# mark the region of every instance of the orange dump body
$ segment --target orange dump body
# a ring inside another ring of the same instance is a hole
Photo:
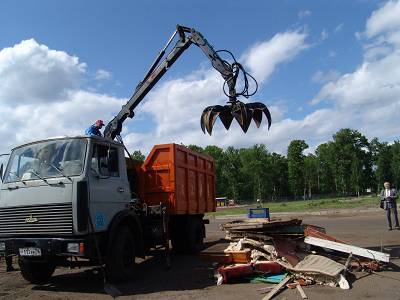
[[[183,146],[175,144],[155,145],[140,169],[139,174],[139,193],[142,200],[148,205],[158,205],[163,202],[167,207],[168,213],[173,214],[202,214],[215,211],[216,206],[215,195],[215,164],[213,158],[209,156],[199,154]]]

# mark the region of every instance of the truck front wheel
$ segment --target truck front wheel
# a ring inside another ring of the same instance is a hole
[[[53,274],[55,270],[55,265],[50,262],[39,262],[33,261],[20,257],[18,262],[23,278],[33,284],[42,284],[46,283],[50,279]]]
[[[117,234],[113,240],[110,253],[108,254],[106,267],[107,269],[107,275],[110,282],[118,282],[130,279],[133,276],[135,267],[135,241],[132,233],[130,229],[126,226],[122,226],[118,231],[117,229]]]

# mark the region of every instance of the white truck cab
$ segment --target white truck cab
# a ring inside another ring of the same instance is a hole
[[[67,257],[74,256],[86,258],[94,264],[98,264],[100,258],[105,257],[109,246],[112,222],[118,222],[118,216],[130,215],[131,222],[137,223],[136,231],[140,232],[139,219],[131,205],[132,195],[128,179],[123,144],[104,138],[93,136],[77,136],[48,139],[22,145],[13,149],[9,158],[7,166],[3,170],[0,192],[0,255],[19,255],[21,270],[25,278],[32,282],[41,282],[53,273],[55,265],[68,265]],[[140,236],[135,246],[143,248]],[[94,239],[96,239],[101,257],[97,253]],[[139,254],[144,250],[138,249]]]

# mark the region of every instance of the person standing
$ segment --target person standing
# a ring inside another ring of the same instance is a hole
[[[392,230],[391,214],[393,213],[395,221],[395,229],[400,230],[397,211],[397,205],[396,201],[397,195],[395,188],[391,188],[389,181],[384,183],[384,188],[381,192],[381,201],[383,201],[383,207],[386,211],[387,215],[387,219],[389,227],[388,230]]]
[[[102,137],[100,136],[102,136],[102,132],[101,134],[100,129],[104,126],[104,122],[101,120],[97,120],[95,123],[88,128],[86,129],[85,134],[90,136],[94,135]]]

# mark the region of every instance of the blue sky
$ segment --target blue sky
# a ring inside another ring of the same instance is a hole
[[[0,137],[3,142],[10,130],[16,131],[16,137],[0,144],[0,149],[6,150],[29,139],[44,138],[50,135],[77,134],[97,118],[103,118],[107,122],[131,94],[157,53],[172,33],[177,23],[198,29],[218,49],[227,49],[243,60],[253,74],[259,74],[260,90],[253,100],[261,101],[270,106],[274,121],[270,131],[251,129],[247,136],[237,128],[232,128],[233,133],[226,132],[220,124],[216,126],[212,137],[204,136],[197,123],[204,105],[223,103],[221,84],[211,69],[207,60],[195,46],[188,50],[166,75],[137,111],[137,118],[126,121],[124,131],[125,139],[130,147],[146,151],[155,143],[170,142],[195,143],[201,145],[214,144],[224,147],[232,145],[239,147],[263,142],[272,150],[284,153],[290,140],[297,138],[305,139],[312,148],[329,139],[338,128],[345,126],[356,128],[371,137],[375,136],[388,141],[399,138],[391,122],[373,130],[371,125],[381,112],[382,100],[390,111],[398,107],[397,77],[382,76],[379,72],[386,61],[396,62],[400,47],[396,38],[400,25],[392,14],[400,9],[399,1],[175,1],[7,1],[0,2],[0,83],[0,116],[4,121],[0,131]],[[359,92],[373,78],[379,78],[380,85],[372,91]],[[394,86],[389,94],[382,86]],[[29,129],[23,128],[28,123],[21,119],[30,119]],[[394,67],[389,73],[398,74]],[[364,113],[365,104],[371,109]]]

